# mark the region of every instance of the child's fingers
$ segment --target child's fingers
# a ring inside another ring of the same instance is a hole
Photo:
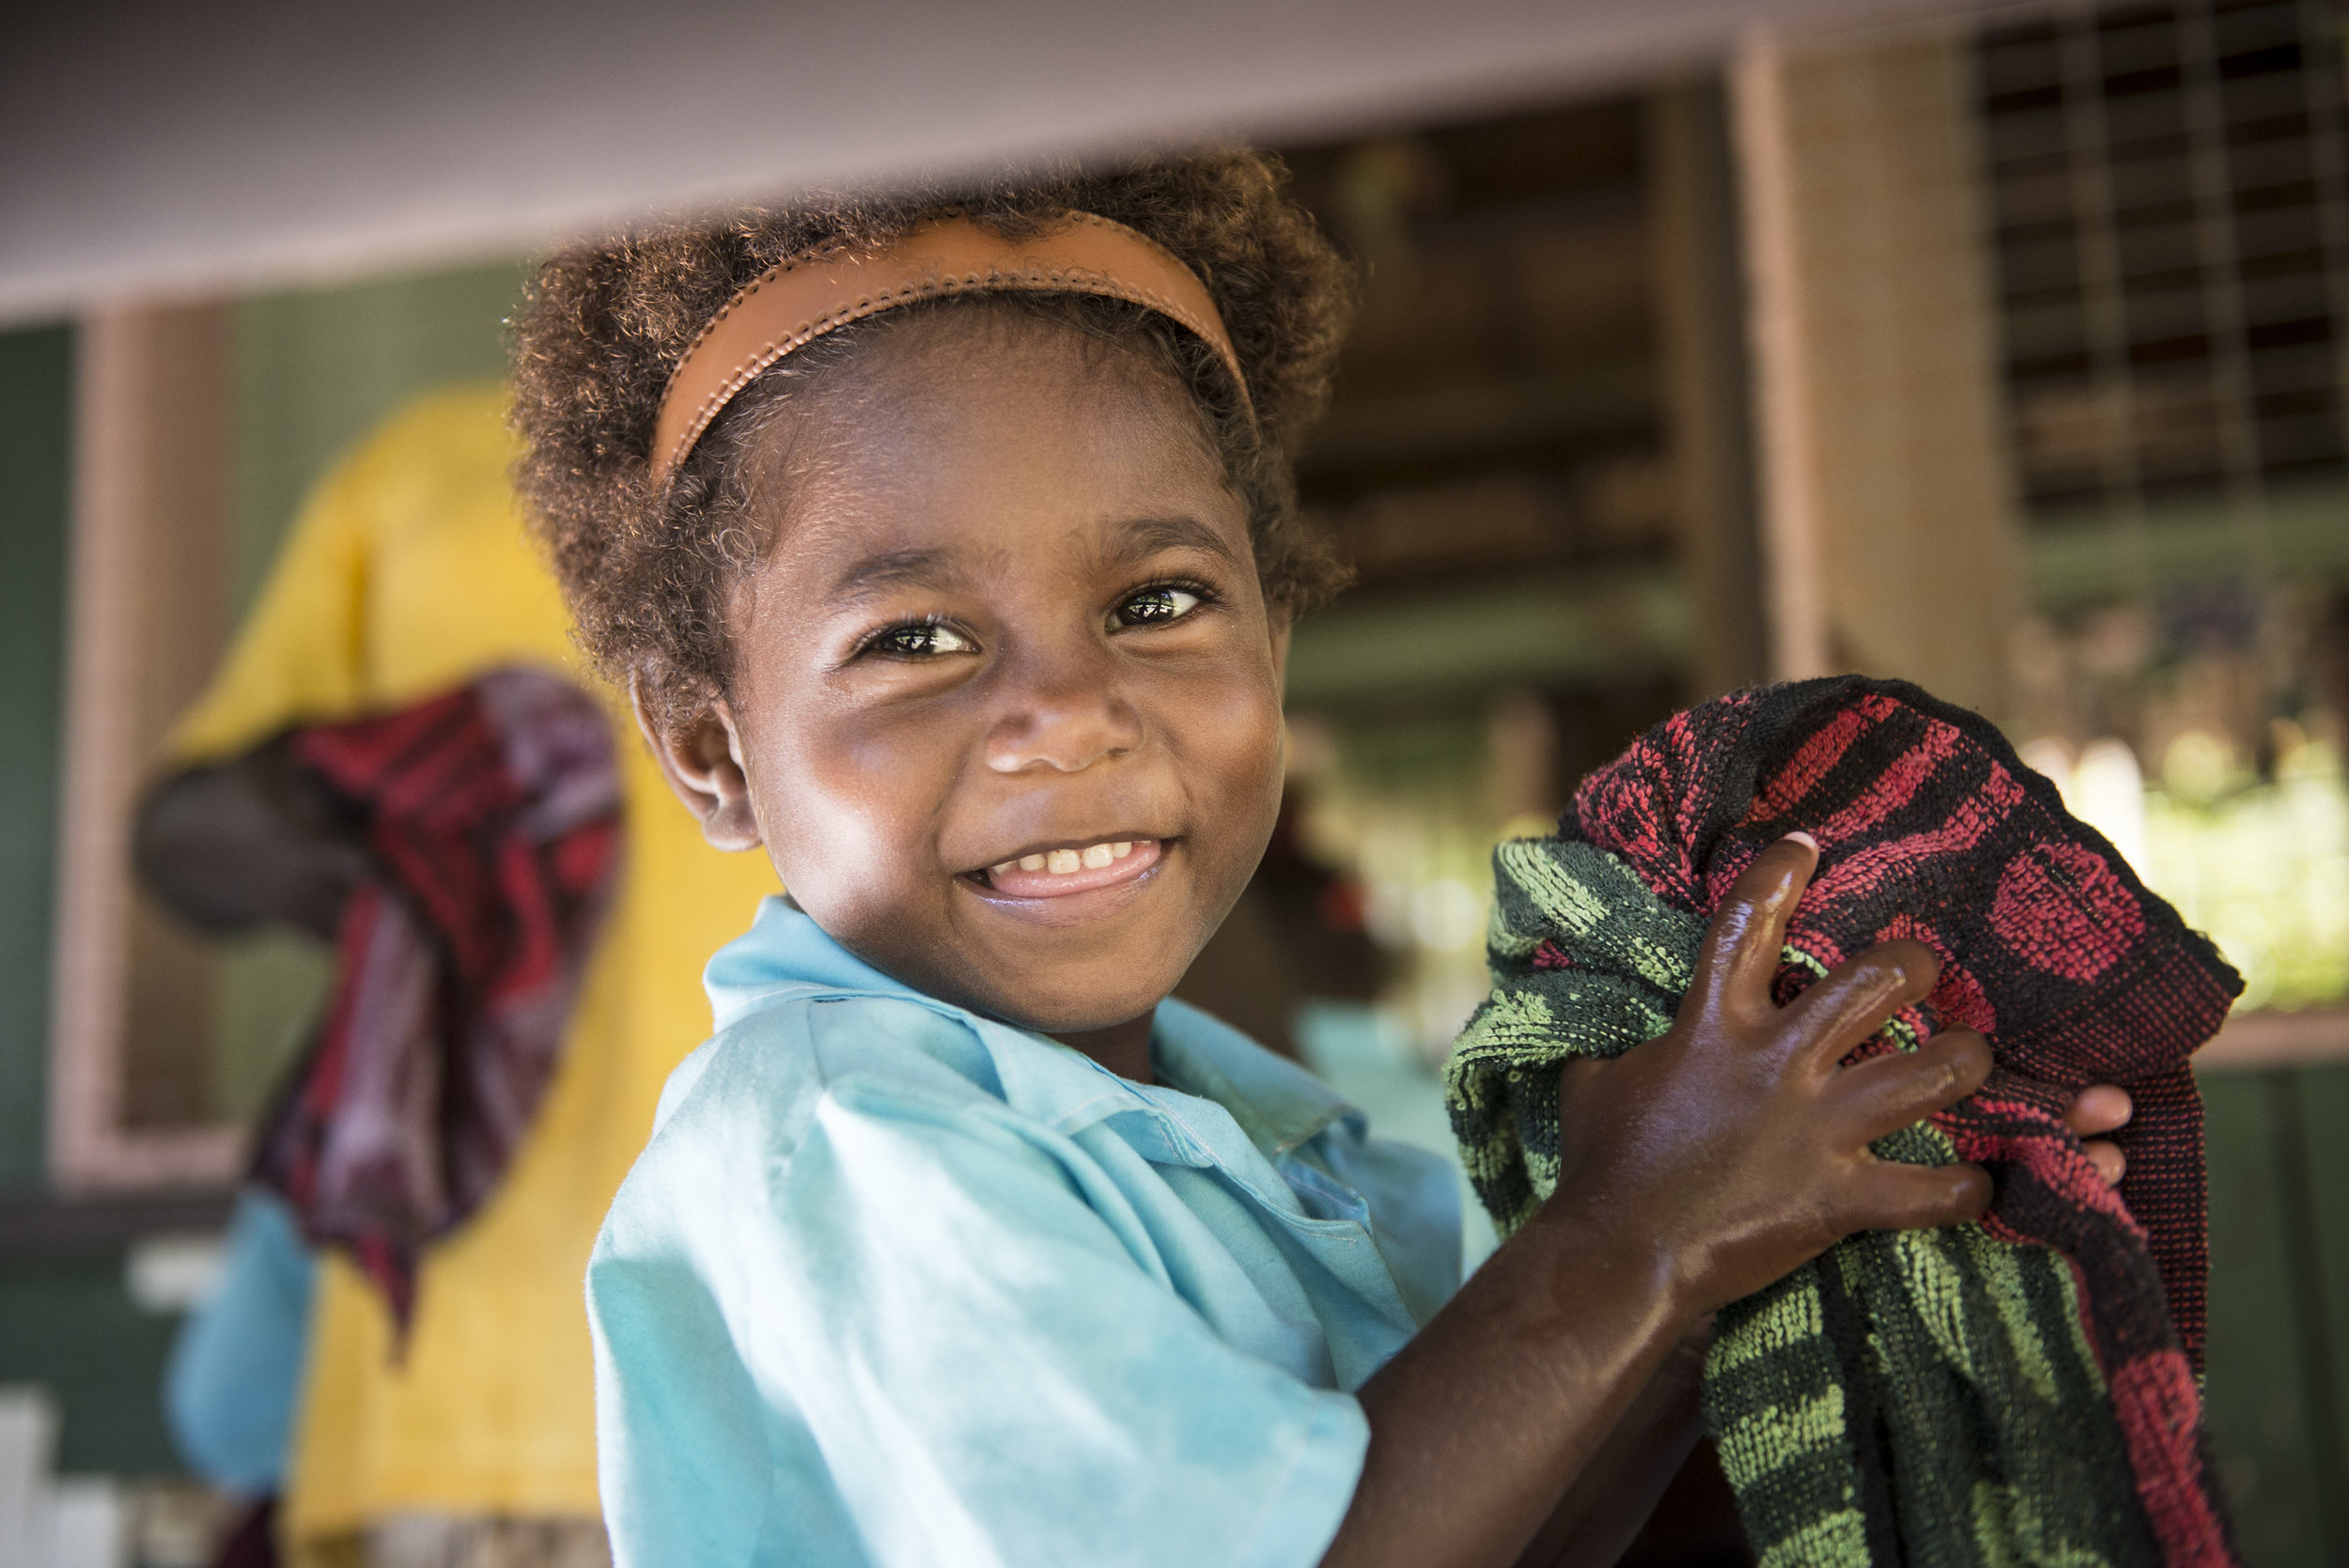
[[[1706,1012],[1724,1003],[1749,1015],[1770,1009],[1770,986],[1778,964],[1787,926],[1817,860],[1817,844],[1805,833],[1790,834],[1765,848],[1734,884],[1711,922],[1688,999]]]
[[[2108,1141],[2096,1140],[2083,1142],[2083,1151],[2106,1186],[2117,1186],[2125,1173],[2126,1164],[2125,1155],[2116,1144]]]
[[[2127,1124],[2133,1113],[2133,1103],[2125,1091],[2114,1085],[2101,1084],[2085,1088],[2074,1101],[2064,1118],[2066,1128],[2083,1139],[2112,1131]]]
[[[1786,1008],[1786,1021],[1801,1048],[1826,1064],[1839,1059],[1876,1032],[1895,1010],[1926,997],[1938,976],[1939,961],[1929,947],[1908,939],[1877,945],[1844,961],[1797,999]]]
[[[1981,1166],[1964,1163],[1942,1166],[1924,1166],[1870,1160],[1856,1174],[1852,1201],[1842,1228],[1845,1234],[1866,1230],[1932,1228],[1977,1219],[1987,1208],[1993,1190],[1990,1176]]]
[[[1915,1052],[1891,1052],[1859,1063],[1837,1073],[1831,1091],[1847,1118],[1846,1133],[1858,1142],[1866,1143],[1916,1122],[1975,1092],[1987,1078],[1994,1061],[1985,1037],[1971,1030],[1951,1029],[1932,1036]]]

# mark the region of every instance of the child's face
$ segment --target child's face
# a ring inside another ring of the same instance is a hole
[[[1179,385],[1132,357],[1035,321],[941,317],[908,323],[764,438],[788,511],[770,521],[775,544],[734,602],[735,680],[696,733],[665,749],[674,777],[723,846],[764,843],[793,897],[827,932],[871,963],[919,989],[1038,1030],[1063,1033],[1108,1028],[1143,1017],[1171,989],[1245,886],[1273,828],[1282,780],[1281,684],[1286,629],[1271,624],[1254,568],[1244,505],[1227,482]]]

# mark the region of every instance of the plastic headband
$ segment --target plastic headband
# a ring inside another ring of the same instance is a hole
[[[887,310],[938,297],[1007,291],[1080,293],[1126,300],[1173,319],[1214,349],[1230,369],[1244,405],[1248,400],[1245,377],[1214,300],[1195,273],[1163,248],[1128,227],[1090,213],[1069,212],[1063,225],[1027,238],[1003,238],[962,215],[934,220],[879,251],[832,246],[781,261],[739,291],[696,336],[670,380],[656,421],[650,474],[655,486],[663,485],[734,396],[776,361],[828,333]]]

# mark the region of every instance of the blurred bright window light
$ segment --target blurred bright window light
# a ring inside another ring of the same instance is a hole
[[[129,1250],[125,1261],[125,1289],[134,1303],[145,1311],[159,1314],[175,1314],[189,1312],[208,1301],[220,1284],[224,1264],[223,1239],[218,1234],[192,1233],[163,1234],[141,1239]]]
[[[2037,739],[2022,749],[2025,761],[2055,782],[2069,810],[2108,836],[2153,889],[2172,901],[2189,924],[2207,932],[2243,973],[2247,988],[2238,1007],[2291,1009],[2338,1001],[2349,995],[2349,796],[2339,742],[2286,720],[2274,724],[2275,761],[2263,778],[2224,738],[2196,728],[2172,737],[2150,777],[2127,744],[2109,736],[2086,744],[2076,755],[2060,740]]]

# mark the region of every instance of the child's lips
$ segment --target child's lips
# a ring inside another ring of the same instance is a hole
[[[989,890],[1003,896],[1024,899],[1059,898],[1136,880],[1159,863],[1164,850],[1160,841],[1145,838],[1105,840],[1095,845],[1067,846],[1034,853],[988,868],[977,877]]]

